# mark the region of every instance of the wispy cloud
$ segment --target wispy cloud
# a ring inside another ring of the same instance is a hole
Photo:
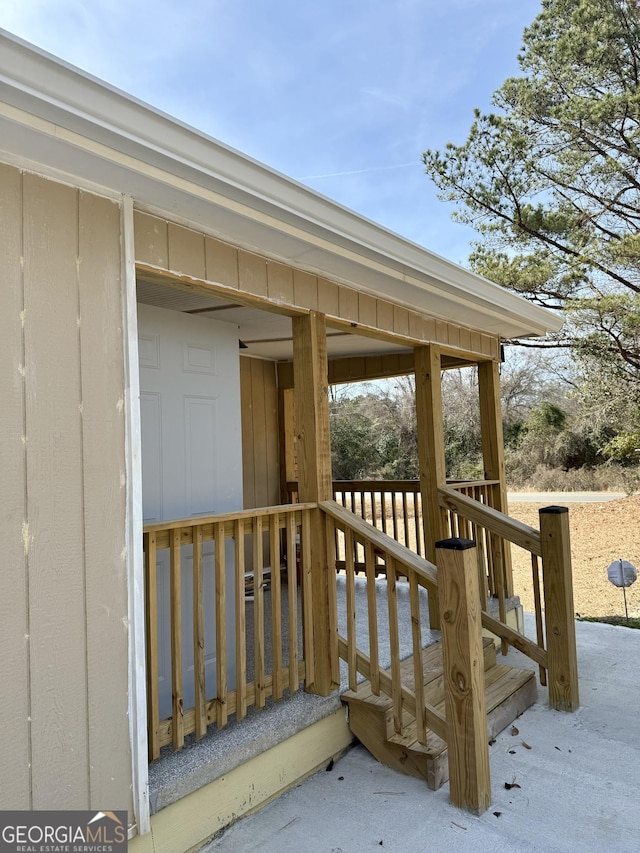
[[[336,172],[321,174],[303,176],[295,179],[300,181],[339,177],[372,173],[377,172],[400,169],[411,167],[416,167],[420,162],[417,160],[409,163],[398,164],[383,166],[372,167],[356,170],[348,170]]]
[[[407,98],[380,88],[363,88],[362,93],[385,103],[400,107],[404,109],[416,109],[418,105]]]

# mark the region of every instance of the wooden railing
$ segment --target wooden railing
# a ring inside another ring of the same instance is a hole
[[[319,503],[327,518],[329,542],[336,540],[344,555],[346,583],[346,635],[338,635],[339,655],[347,664],[350,689],[356,691],[358,673],[368,679],[374,696],[386,695],[391,701],[394,729],[397,735],[415,737],[420,744],[427,745],[429,729],[447,744],[451,802],[480,814],[488,807],[491,797],[485,694],[482,661],[483,655],[477,580],[472,562],[457,559],[457,551],[438,551],[438,568],[336,502]],[[444,666],[442,678],[446,715],[427,701],[424,683],[420,588],[433,592],[439,589],[447,609],[442,632]],[[403,666],[400,644],[401,619],[398,605],[399,591],[397,582],[399,573],[408,579],[409,612],[401,618],[411,626],[411,666]],[[363,642],[358,635],[356,581],[362,586],[363,578],[356,579],[356,564],[364,560],[368,629]],[[390,666],[383,670],[380,663],[378,597],[386,596]],[[384,563],[386,582],[375,581],[378,562]],[[456,549],[458,540],[448,540]]]
[[[424,555],[424,526],[422,508],[422,500],[419,481],[415,480],[333,481],[334,500],[371,524],[420,555]]]
[[[313,644],[309,547],[309,514],[316,504],[295,504],[145,525],[144,534],[146,597],[148,737],[150,761],[159,757],[161,747],[168,744],[179,750],[190,732],[201,738],[210,724],[225,727],[230,716],[242,719],[251,705],[261,709],[269,696],[275,701],[313,680]],[[171,683],[171,715],[161,719],[160,677]],[[185,707],[185,671],[193,678],[193,705]],[[303,625],[303,649],[299,648],[299,615]],[[192,585],[190,601],[182,593]],[[251,621],[247,617],[249,606],[254,611]]]
[[[333,481],[334,500],[421,556],[424,552],[425,534],[420,483],[416,480],[379,480],[375,481]],[[501,595],[503,600],[512,590],[510,555],[503,545],[482,528],[477,529],[452,513],[446,513],[443,518],[444,528],[448,535],[475,539],[478,563],[485,575],[481,588],[487,595],[495,597]],[[501,484],[495,480],[476,481],[449,481],[448,486],[457,492],[485,506],[494,507],[495,491]],[[378,574],[384,575],[384,564],[379,562],[377,569]],[[363,563],[356,563],[356,573],[363,573]],[[339,561],[338,568],[343,569],[343,564]]]
[[[391,699],[395,732],[403,736],[409,724],[418,741],[426,745],[429,730],[448,743],[452,801],[480,812],[489,803],[490,789],[483,687],[478,664],[482,657],[480,625],[534,660],[548,676],[550,705],[568,711],[579,706],[567,514],[565,508],[551,507],[540,511],[541,532],[522,524],[449,485],[439,490],[439,505],[459,534],[484,532],[528,550],[532,555],[536,601],[537,643],[509,628],[501,611],[498,619],[488,613],[480,588],[487,578],[474,553],[474,542],[463,536],[437,543],[438,568],[337,501],[289,505],[147,525],[144,530],[146,584],[148,709],[149,756],[155,760],[164,744],[180,750],[188,734],[203,737],[211,723],[222,729],[232,715],[241,720],[249,707],[264,708],[267,698],[278,700],[314,683],[314,617],[310,551],[312,514],[324,516],[330,565],[341,557],[345,574],[346,622],[344,633],[337,630],[337,603],[333,594],[331,642],[347,665],[349,689],[356,690],[359,674],[370,681],[373,693]],[[426,701],[423,685],[421,589],[440,592],[444,612],[442,632],[446,715]],[[170,716],[160,715],[161,626],[169,630],[168,662],[162,673],[171,685]],[[356,584],[365,586],[367,632],[358,636]],[[410,625],[412,664],[402,666],[401,623]],[[193,704],[185,708],[185,669],[193,673]],[[408,593],[408,612],[400,613],[398,577]],[[388,642],[389,666],[381,665],[381,633]],[[388,627],[383,627],[377,601],[385,596]],[[192,582],[192,599],[183,597],[184,580]],[[247,618],[249,576],[253,617]],[[213,679],[207,677],[207,658],[214,660]],[[540,588],[540,558],[544,591],[544,613]],[[356,579],[358,565],[364,566],[364,578]],[[376,581],[381,565],[387,582]],[[299,615],[302,620],[302,650],[299,639]]]
[[[477,565],[483,627],[501,638],[504,652],[509,644],[539,664],[541,683],[549,685],[549,703],[558,710],[574,710],[579,704],[568,513],[565,507],[548,507],[540,510],[540,532],[450,487],[439,488],[439,500],[444,522],[450,526],[452,534],[477,541],[488,541],[486,537],[519,547],[530,553],[535,607],[536,642],[525,637],[506,624],[505,586],[500,576],[495,580],[498,600],[498,619],[487,612],[488,592],[486,582],[487,575],[481,549],[477,548]]]
[[[476,555],[479,571],[484,578],[480,586],[481,595],[495,597],[504,602],[505,596],[513,594],[513,585],[511,567],[511,557],[509,548],[488,530],[471,522],[453,512],[445,511],[443,514],[444,528],[449,536],[473,539],[476,544]],[[448,481],[447,486],[459,494],[475,501],[483,506],[496,508],[496,492],[500,487],[500,482],[495,480],[483,480],[481,481]]]
[[[402,713],[406,710],[416,719],[418,741],[426,745],[427,729],[431,730],[446,741],[446,723],[443,715],[425,701],[423,689],[421,618],[419,588],[434,591],[437,585],[436,567],[336,502],[328,501],[319,503],[328,520],[328,537],[337,539],[340,552],[344,557],[346,581],[346,636],[338,634],[339,656],[347,662],[349,689],[356,690],[358,673],[370,680],[373,693],[386,695],[393,701],[394,730],[401,735],[407,722]],[[402,680],[397,591],[397,575],[408,578],[414,671],[411,679]],[[368,631],[364,642],[360,644],[356,632],[356,598],[355,589],[357,564],[364,564],[366,583],[366,602]],[[387,597],[388,635],[391,675],[381,669],[380,660],[378,597],[382,593]],[[386,585],[376,584],[378,563],[385,565]]]

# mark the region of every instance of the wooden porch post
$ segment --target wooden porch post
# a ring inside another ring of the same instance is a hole
[[[441,359],[439,350],[434,344],[414,348],[417,437],[418,454],[425,535],[425,554],[427,559],[435,565],[436,559],[435,542],[447,536],[443,515],[439,507],[438,488],[446,484],[441,375]],[[430,626],[436,629],[440,627],[438,596],[429,592],[429,612]]]
[[[492,487],[492,506],[504,514],[508,513],[501,403],[499,367],[497,362],[489,361],[478,364],[480,416],[484,472],[485,479],[499,481],[498,485]],[[503,576],[505,595],[510,596],[514,595],[510,545],[503,540],[499,541],[496,537],[492,537],[491,542],[494,565],[498,568],[497,577]]]
[[[280,480],[281,500],[283,504],[289,503],[291,499],[288,487],[288,483],[297,481],[295,450],[295,393],[293,388],[284,388],[280,387],[278,391],[279,427],[280,445]]]
[[[332,499],[332,488],[326,340],[326,323],[324,315],[316,312],[292,319],[299,501],[314,502]],[[325,696],[339,685],[339,666],[335,604],[335,557],[328,553],[330,546],[325,515],[319,509],[312,512],[311,521],[311,560],[314,655],[314,680],[308,690]],[[312,627],[304,625],[304,631]]]
[[[571,557],[568,508],[559,506],[549,506],[539,510],[544,588],[545,615],[548,663],[549,704],[557,710],[572,711],[579,707],[579,695]]]
[[[483,647],[478,575],[474,541],[466,539],[447,539],[436,543],[439,593],[440,599],[448,759],[451,803],[481,815],[491,802],[491,792],[484,676]]]

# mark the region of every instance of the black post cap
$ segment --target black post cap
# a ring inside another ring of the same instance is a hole
[[[569,512],[568,507],[551,505],[551,506],[544,507],[539,509],[539,513],[560,514]]]
[[[447,539],[437,541],[435,544],[436,549],[456,550],[460,551],[475,547],[476,545],[475,541],[469,539],[452,537]]]

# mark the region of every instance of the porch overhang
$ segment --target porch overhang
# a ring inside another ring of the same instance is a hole
[[[135,206],[197,227],[238,246],[373,294],[382,294],[400,304],[501,337],[541,335],[559,329],[563,319],[528,302],[380,226],[275,171],[7,33],[0,30],[0,144],[4,160],[111,194],[133,196]]]

